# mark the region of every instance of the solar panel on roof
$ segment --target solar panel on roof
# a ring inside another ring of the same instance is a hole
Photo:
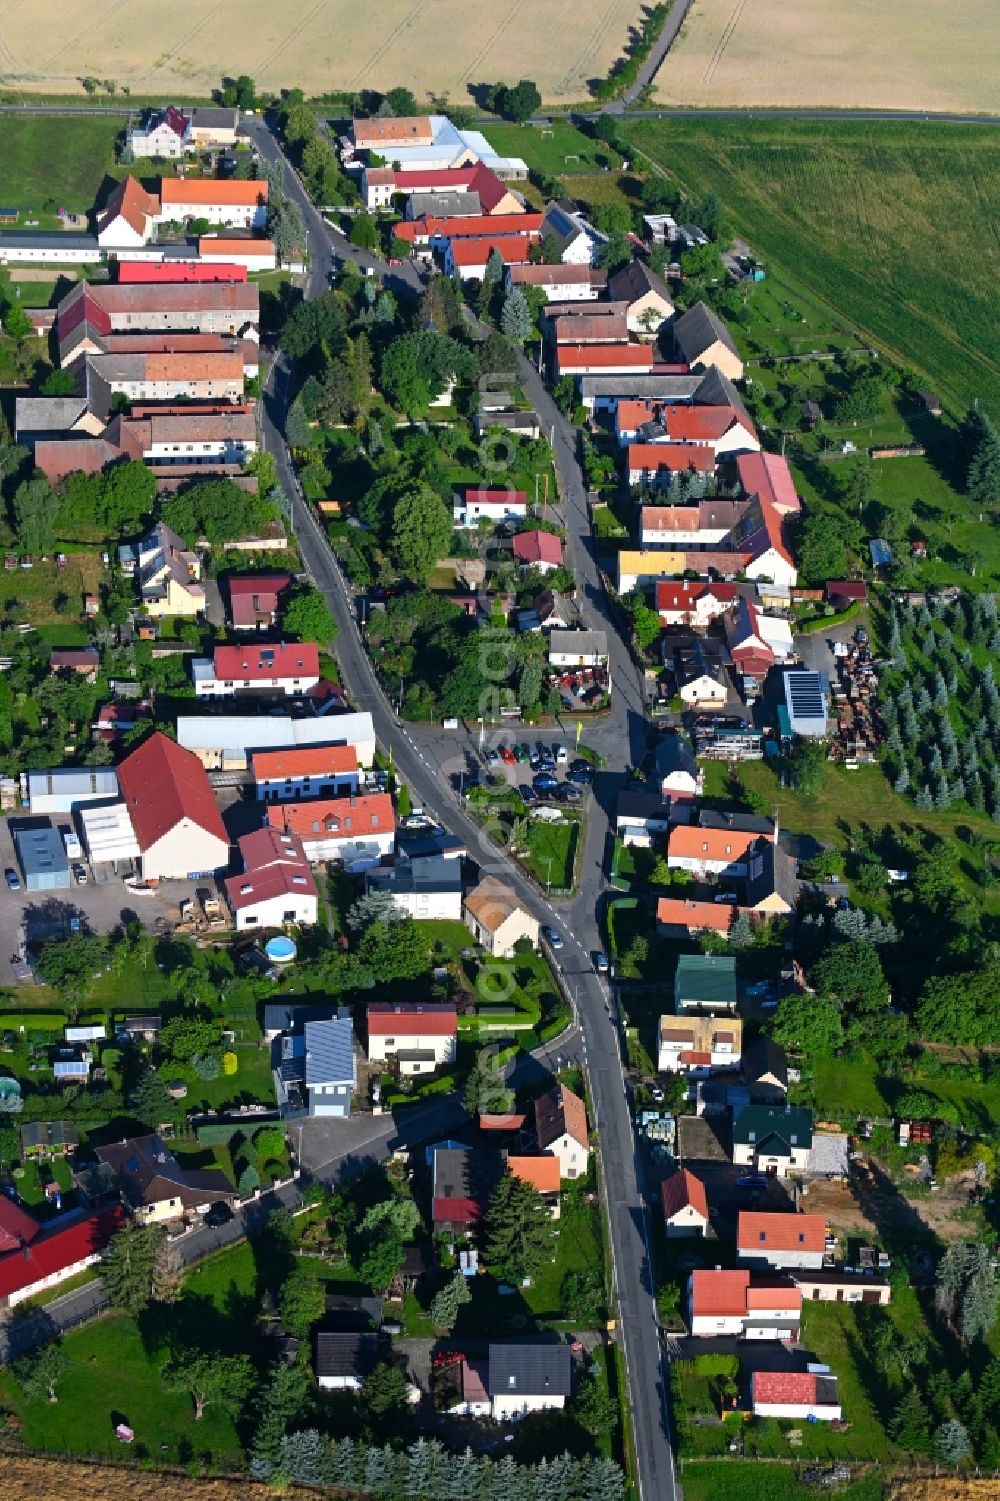
[[[795,716],[801,718],[821,717],[826,713],[819,675],[811,672],[788,674],[786,679],[789,699],[792,711]]]
[[[892,563],[893,559],[892,549],[887,542],[881,539],[873,539],[869,545],[872,562],[874,566],[884,566]]]

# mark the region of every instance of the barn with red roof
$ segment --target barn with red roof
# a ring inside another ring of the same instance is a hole
[[[158,731],[133,751],[118,767],[119,786],[139,845],[142,873],[145,879],[196,878],[226,868],[230,857],[230,844],[207,774],[197,757]]]

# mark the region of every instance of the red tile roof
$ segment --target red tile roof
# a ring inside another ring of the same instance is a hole
[[[600,311],[568,314],[554,318],[552,325],[556,343],[560,345],[586,344],[595,342],[621,344],[628,342],[628,332],[625,312],[617,314]],[[595,304],[599,310],[602,304]]]
[[[216,646],[214,653],[214,671],[217,680],[271,683],[289,679],[317,678],[319,674],[319,652],[316,643],[278,643],[267,645],[234,645]]]
[[[856,580],[834,581],[827,581],[825,588],[828,599],[838,598],[852,601],[856,600],[862,602],[867,601],[867,584],[862,580]]]
[[[137,235],[144,236],[146,231],[146,219],[159,213],[160,202],[155,195],[149,194],[135,177],[129,175],[115,190],[101,214],[98,223],[99,233],[120,216]]]
[[[708,1208],[706,1192],[703,1182],[687,1169],[682,1169],[662,1183],[662,1200],[664,1216],[668,1220],[684,1208],[691,1206],[703,1219],[708,1220]]]
[[[588,265],[556,264],[535,264],[512,269],[511,280],[516,284],[525,284],[542,286],[555,285],[578,285],[587,284],[596,288],[607,286],[607,274]]]
[[[711,447],[685,444],[657,444],[637,443],[628,445],[627,452],[628,469],[654,473],[663,470],[674,472],[693,470],[704,473],[713,473],[715,468],[715,455]]]
[[[591,368],[604,368],[613,370],[618,368],[649,369],[653,363],[653,351],[649,345],[637,344],[568,346],[559,348],[558,357],[559,370],[563,373],[584,372]]]
[[[34,455],[35,466],[42,471],[51,485],[56,485],[70,473],[81,472],[92,475],[99,473],[122,456],[121,451],[112,443],[101,437],[85,437],[60,440],[40,440],[35,444]]]
[[[484,1206],[472,1199],[442,1197],[432,1199],[432,1220],[434,1224],[452,1223],[476,1225],[484,1215]]]
[[[454,1036],[457,1031],[457,1013],[454,1007],[438,1005],[423,1006],[415,1003],[370,1002],[367,1009],[369,1035],[388,1036]]]
[[[812,1372],[754,1371],[752,1378],[752,1396],[754,1404],[793,1405],[810,1405],[817,1403],[818,1391],[818,1375]]]
[[[278,596],[291,582],[290,575],[285,572],[267,575],[231,577],[228,584],[233,624],[237,626],[254,625],[260,613],[274,614],[278,608]]]
[[[773,1278],[764,1282],[756,1281],[751,1277],[746,1296],[747,1310],[782,1310],[786,1312],[801,1311],[802,1297],[801,1289],[789,1281],[781,1281]]]
[[[741,1211],[738,1218],[737,1245],[741,1251],[762,1253],[771,1250],[783,1252],[824,1252],[826,1240],[826,1220],[824,1215]]]
[[[338,837],[348,839],[395,831],[395,817],[391,796],[385,793],[366,796],[271,804],[267,810],[268,823],[273,827],[290,829],[306,841],[321,838]]]
[[[465,488],[465,504],[480,503],[507,503],[511,505],[525,506],[527,502],[526,492],[501,488],[493,488],[482,486]]]
[[[358,767],[355,747],[348,745],[291,747],[270,751],[257,751],[252,754],[253,775],[259,780],[288,779],[298,777],[343,774],[356,772]]]
[[[39,1222],[3,1194],[0,1198],[0,1254],[21,1249],[38,1235],[41,1229]]]
[[[237,841],[245,871],[255,871],[277,864],[296,865],[306,863],[302,844],[298,835],[287,830],[265,827],[246,834]]]
[[[161,182],[160,201],[164,211],[175,205],[215,205],[257,207],[267,203],[268,195],[268,183],[264,180],[177,179],[163,178]]]
[[[498,235],[493,238],[457,239],[450,242],[450,253],[452,260],[457,267],[485,266],[494,249],[506,265],[514,265],[528,262],[530,253],[531,241],[528,235]]]
[[[126,757],[118,768],[119,787],[129,812],[140,850],[145,853],[182,820],[187,819],[228,846],[229,841],[205,770],[197,757],[160,732],[156,732]]]
[[[118,284],[192,283],[247,282],[247,267],[241,264],[207,264],[203,262],[173,262],[155,263],[128,261],[119,261],[117,271]]]
[[[740,484],[746,494],[759,496],[763,504],[773,506],[781,513],[798,512],[801,505],[787,461],[779,455],[764,453],[740,454],[736,461]]]
[[[691,1316],[744,1316],[747,1306],[747,1291],[750,1279],[750,1271],[695,1270],[691,1277]]]
[[[537,238],[543,216],[539,213],[523,212],[480,216],[440,216],[432,215],[398,224],[394,232],[404,239],[427,236],[454,239],[481,239],[510,234],[519,236],[525,234]]]
[[[658,923],[669,926],[681,926],[692,932],[709,930],[728,935],[735,918],[735,909],[733,904],[697,901],[689,899],[660,898],[657,903],[656,918]]]
[[[558,1158],[551,1154],[531,1155],[508,1155],[507,1166],[512,1177],[531,1184],[541,1193],[559,1192],[560,1186],[560,1163]]]
[[[308,862],[303,859],[300,863],[277,863],[226,878],[224,882],[228,902],[233,912],[253,907],[278,897],[318,897],[317,888]]]
[[[199,254],[203,257],[213,257],[226,254],[235,256],[248,255],[254,257],[275,256],[275,246],[273,241],[263,238],[211,236],[199,237]]]
[[[539,531],[528,531],[519,533],[514,537],[512,546],[514,558],[523,563],[547,563],[561,566],[563,561],[563,545],[558,537],[550,533]]]
[[[110,1210],[89,1216],[63,1228],[56,1227],[36,1237],[26,1250],[17,1250],[0,1257],[0,1299],[34,1286],[50,1276],[72,1266],[102,1249],[124,1222],[126,1215],[122,1205]]]
[[[698,599],[705,591],[705,585],[699,582],[684,582],[680,583],[664,580],[658,580],[656,588],[656,609],[662,612],[679,612],[686,613],[694,610]]]
[[[673,857],[715,862],[720,861],[735,861],[743,859],[760,835],[754,832],[705,828],[695,825],[677,825],[671,828],[668,838],[668,859]]]
[[[694,442],[710,442],[720,440],[735,424],[741,427],[752,437],[756,437],[753,425],[747,417],[729,406],[688,406],[674,405],[665,408],[663,416],[668,435],[672,440]]]

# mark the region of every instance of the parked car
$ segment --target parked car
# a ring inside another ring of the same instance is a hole
[[[591,762],[581,757],[576,757],[571,763],[569,768],[573,771],[584,771],[592,774],[593,767]]]
[[[486,750],[485,755],[486,763],[491,766],[499,765],[500,759],[498,752],[491,748]]]
[[[518,763],[526,763],[529,758],[528,748],[525,744],[521,743],[514,747],[514,752],[515,758]]]
[[[72,867],[72,872],[77,884],[83,885],[88,883],[88,877],[86,869],[82,864],[74,864]]]
[[[737,894],[730,892],[723,892],[715,895],[713,899],[715,903],[737,904],[738,899]]]
[[[543,772],[536,775],[533,779],[533,785],[537,792],[552,792],[558,785],[556,778],[547,772]]]
[[[5,879],[9,890],[13,892],[21,890],[21,883],[17,872],[12,868],[5,869]]]
[[[511,765],[515,764],[516,758],[512,749],[508,746],[504,746],[499,750],[500,757],[504,764]]]
[[[556,794],[560,801],[571,803],[575,803],[580,801],[582,795],[580,790],[575,786],[570,783],[565,783],[557,787]]]
[[[517,787],[517,794],[524,803],[532,803],[538,801],[538,795],[532,786],[526,784]]]
[[[554,950],[560,950],[564,945],[564,941],[558,931],[550,927],[543,927],[542,932],[545,939]]]
[[[567,781],[581,787],[591,787],[593,780],[590,771],[581,771],[570,770],[567,775]]]
[[[738,1188],[751,1190],[762,1190],[766,1189],[768,1185],[768,1181],[765,1176],[758,1174],[749,1174],[737,1178],[736,1185]]]
[[[609,961],[607,955],[601,951],[596,951],[593,957],[595,971],[599,974],[607,974],[609,971]]]

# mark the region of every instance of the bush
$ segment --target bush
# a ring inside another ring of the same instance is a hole
[[[248,1197],[260,1187],[260,1177],[256,1169],[248,1163],[240,1173],[238,1183],[238,1191],[241,1197]]]
[[[222,1061],[222,1073],[226,1076],[231,1076],[236,1074],[238,1069],[238,1062],[237,1055],[232,1051],[227,1051],[223,1054]]]
[[[273,1126],[266,1126],[258,1130],[253,1137],[254,1148],[261,1159],[281,1158],[285,1145],[285,1135],[281,1127]]]
[[[198,1054],[192,1060],[192,1066],[198,1077],[204,1081],[211,1081],[219,1077],[222,1067],[219,1058],[212,1054]]]

